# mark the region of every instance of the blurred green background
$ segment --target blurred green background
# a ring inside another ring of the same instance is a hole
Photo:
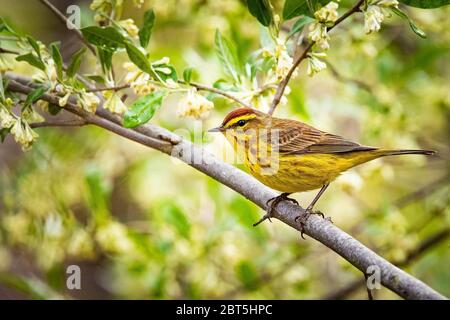
[[[234,298],[253,299],[366,298],[364,287],[357,284],[349,295],[340,290],[362,277],[359,271],[327,248],[311,239],[302,240],[296,231],[277,221],[252,228],[263,212],[241,196],[184,164],[176,163],[166,156],[96,128],[84,127],[75,129],[39,129],[40,138],[31,151],[25,153],[9,138],[0,147],[0,299],[33,298],[217,299]],[[433,10],[408,9],[409,13],[427,34],[427,39],[418,38],[398,16],[388,19],[378,34],[364,35],[361,17],[345,22],[333,32],[328,69],[313,78],[308,78],[303,65],[297,78],[292,81],[288,104],[278,108],[277,116],[297,119],[368,145],[405,148],[424,148],[438,150],[439,155],[429,159],[413,156],[379,160],[357,168],[343,175],[330,188],[317,206],[341,228],[387,259],[399,265],[446,296],[450,296],[449,207],[450,195],[450,85],[450,10],[449,6]],[[243,60],[260,45],[260,26],[247,10],[244,1],[160,0],[145,2],[144,7],[156,10],[157,22],[149,49],[155,59],[169,56],[179,72],[191,65],[198,70],[198,81],[210,85],[223,75],[214,50],[214,33],[217,28],[235,43]],[[0,0],[0,16],[21,32],[32,35],[46,43],[61,39],[63,55],[67,60],[80,44],[39,1]],[[176,102],[168,100],[152,121],[172,130],[181,129],[193,132],[198,123],[191,119],[175,118]],[[216,100],[215,110],[203,124],[204,129],[215,127],[234,105],[224,100]],[[82,271],[82,290],[66,290],[66,266],[78,264]],[[224,142],[222,138],[205,135],[207,147],[220,157]],[[130,5],[123,16],[141,21],[142,12]],[[87,2],[79,2],[83,9],[83,25],[93,23]],[[384,288],[375,293],[377,298],[398,299],[396,295]],[[308,204],[316,192],[294,195],[303,204]],[[62,9],[76,1],[54,1]],[[272,1],[278,9],[284,1]],[[89,68],[89,59],[82,67]]]

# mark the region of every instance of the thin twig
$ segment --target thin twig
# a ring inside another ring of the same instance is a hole
[[[315,43],[311,41],[307,46],[301,55],[295,59],[286,77],[282,80],[278,86],[277,91],[272,102],[269,112],[271,116],[280,102],[282,97],[289,82],[293,74],[299,65],[307,56],[309,52]],[[333,26],[329,27],[326,31],[330,31],[339,24],[354,13],[359,12],[360,10],[360,6],[363,4],[364,0],[358,0],[354,7],[349,10],[336,21]]]
[[[85,45],[95,56],[96,54],[96,49],[88,42],[85,39],[80,31],[77,26],[76,26],[58,9],[51,3],[47,0],[39,0],[52,11],[68,28],[68,30],[69,30],[75,33],[75,34]]]
[[[366,285],[366,288],[368,296],[368,300],[374,300],[373,294],[371,289],[367,286],[368,277],[366,273],[364,273],[364,277]]]
[[[118,91],[130,88],[130,84],[123,84],[125,85],[121,85],[109,87],[93,88],[88,89],[85,91],[95,93],[99,92],[112,91]]]
[[[249,108],[251,108],[251,106],[242,101],[231,94],[216,88],[197,83],[193,82],[189,82],[181,81],[180,79],[179,83],[182,84],[194,87],[199,90],[202,91],[206,91],[218,94],[223,96],[238,103],[243,106]]]
[[[200,91],[206,91],[211,92],[217,94],[234,101],[245,107],[251,108],[252,107],[241,100],[235,97],[231,94],[216,88],[205,85],[199,83],[191,82],[186,82],[179,79],[178,83],[184,85],[193,87]],[[86,90],[89,92],[94,92],[114,91],[118,91],[130,88],[130,84],[125,84],[117,86],[112,87],[94,88]]]
[[[65,120],[50,120],[50,119],[43,122],[35,123],[30,124],[30,127],[33,128],[56,127],[80,127],[88,124],[85,120],[81,119]]]

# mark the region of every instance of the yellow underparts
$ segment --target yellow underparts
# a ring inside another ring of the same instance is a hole
[[[293,155],[273,155],[269,157],[261,157],[255,162],[256,157],[246,156],[244,160],[245,165],[253,176],[266,185],[281,192],[292,193],[317,189],[337,178],[341,173],[357,165],[361,164],[379,157],[381,155],[376,151],[365,151],[363,152],[353,152],[342,154],[315,154]]]

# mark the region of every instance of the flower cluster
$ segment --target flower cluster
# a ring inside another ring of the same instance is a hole
[[[23,112],[23,118],[20,118],[15,115],[9,110],[12,103],[11,99],[6,99],[7,106],[0,104],[0,129],[8,129],[14,137],[15,141],[21,145],[23,150],[25,151],[29,149],[37,138],[38,138],[38,134],[31,129],[29,122],[42,122],[43,118],[33,110],[28,110],[28,109]]]
[[[332,1],[327,4],[327,5],[316,11],[314,15],[317,20],[310,25],[310,31],[308,35],[309,40],[314,42],[323,50],[329,50],[329,44],[328,42],[330,38],[328,34],[328,27],[332,26],[338,18],[337,8],[338,10],[338,4]]]
[[[271,58],[275,62],[272,68],[273,74],[273,79],[269,82],[278,82],[285,78],[289,72],[292,67],[293,63],[293,58],[289,54],[286,46],[285,41],[277,38],[273,46],[264,48],[262,52],[262,58]],[[298,74],[294,71],[293,78]]]
[[[104,97],[107,99],[104,104],[104,108],[112,112],[112,113],[121,114],[125,113],[128,110],[126,105],[123,102],[121,98],[117,92],[113,91],[108,91],[104,92]]]
[[[311,52],[313,53],[308,53],[308,60],[307,73],[310,77],[317,73],[323,70],[327,67],[326,63],[322,60],[320,59],[326,57],[326,53],[325,53]]]
[[[151,82],[151,78],[148,74],[141,71],[132,63],[126,62],[123,67],[128,71],[124,79],[126,83],[130,84],[131,87],[136,95],[143,96],[147,95],[156,91],[156,86]]]
[[[275,57],[277,61],[275,72],[276,76],[279,81],[285,78],[292,67],[293,63],[293,58],[288,54],[287,50],[286,45],[278,40],[276,47],[275,53]],[[293,77],[297,76],[293,73]]]
[[[328,28],[334,25],[338,18],[338,3],[332,1],[315,12],[314,16],[316,20],[315,22],[311,23],[308,36],[309,40],[315,43],[316,46],[322,50],[328,50],[330,47],[329,43],[330,37],[328,33]],[[313,52],[308,54],[308,65],[307,72],[310,77],[326,68],[326,63],[321,59],[327,57],[324,52]]]
[[[39,54],[42,61],[45,67],[45,70],[35,75],[34,78],[39,82],[46,82],[51,85],[51,89],[55,89],[58,83],[58,77],[57,73],[56,64],[50,53],[45,45],[41,41],[37,41],[39,48]]]
[[[78,106],[91,113],[95,113],[100,103],[100,99],[93,93],[91,92],[87,92],[83,89],[79,94]]]
[[[187,94],[179,101],[177,113],[179,117],[186,117],[190,116],[199,119],[203,119],[209,116],[209,112],[214,108],[214,104],[203,96],[197,93],[197,90],[194,88],[189,90]]]
[[[370,33],[379,31],[381,27],[381,24],[386,17],[390,17],[391,15],[387,8],[398,8],[399,1],[395,0],[379,0],[377,1],[370,1],[368,6],[364,13],[364,29],[366,34],[370,34]]]
[[[124,29],[132,38],[137,38],[139,33],[139,29],[136,25],[133,19],[125,19],[127,20],[122,20],[118,22],[118,25]]]

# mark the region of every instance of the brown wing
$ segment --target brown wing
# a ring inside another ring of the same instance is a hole
[[[290,121],[286,123],[278,123],[275,127],[281,128],[279,135],[279,152],[287,154],[325,153],[327,154],[336,153],[342,153],[367,150],[373,150],[376,148],[363,146],[357,143],[345,139],[339,136],[324,132],[302,123]]]

